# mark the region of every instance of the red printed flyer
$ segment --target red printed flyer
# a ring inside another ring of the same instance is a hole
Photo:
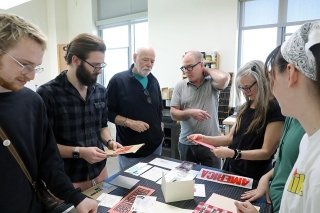
[[[218,213],[234,213],[231,211],[229,211],[212,205],[204,203],[205,202],[200,202],[197,206],[192,213],[213,213],[211,212]]]
[[[117,204],[111,209],[107,212],[112,213],[132,213],[131,208],[135,200],[137,195],[150,195],[156,190],[142,186],[139,185],[132,191],[127,195]]]
[[[215,149],[215,147],[214,146],[203,142],[198,140],[194,140],[192,141],[198,144],[206,147],[210,149]]]

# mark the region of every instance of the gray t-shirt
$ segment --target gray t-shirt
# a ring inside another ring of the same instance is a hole
[[[200,134],[213,136],[220,135],[220,131],[218,121],[218,96],[219,92],[212,84],[212,78],[205,78],[202,84],[198,88],[186,79],[181,81],[175,86],[172,97],[171,102],[171,107],[178,107],[182,110],[193,108],[194,109],[201,109],[207,111],[211,116],[211,118],[203,121],[198,121],[193,118],[192,117],[186,120],[180,121],[181,127],[181,134],[180,132],[179,142],[187,145],[191,145],[193,143],[188,142],[186,138],[191,134]]]

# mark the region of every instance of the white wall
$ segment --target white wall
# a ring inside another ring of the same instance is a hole
[[[189,50],[195,50],[208,51],[217,50],[220,54],[220,69],[233,73],[236,68],[237,26],[237,17],[238,1],[232,0],[148,0],[148,7],[149,31],[150,44],[156,49],[156,61],[153,72],[159,80],[161,87],[174,87],[177,82],[181,79],[181,72],[179,68],[181,65],[181,57],[183,53]],[[35,80],[27,85],[32,88],[36,85],[40,85],[54,78],[58,73],[57,44],[62,43],[67,43],[78,34],[83,32],[96,33],[96,29],[94,25],[96,14],[91,13],[96,6],[96,0],[33,0],[24,4],[2,12],[15,13],[38,25],[48,37],[48,48],[43,61],[43,65],[45,71],[37,75]]]
[[[34,90],[36,85],[40,85],[54,78],[58,73],[57,44],[63,43],[67,43],[78,34],[84,32],[94,33],[96,32],[93,19],[92,18],[92,1],[88,0],[33,0],[19,6],[6,10],[0,10],[0,13],[12,13],[23,17],[27,20],[39,26],[46,35],[48,40],[47,45],[47,50],[44,57],[42,65],[45,69],[45,71],[36,75],[36,79],[30,82],[26,85]]]
[[[183,53],[189,50],[195,50],[208,51],[217,50],[220,55],[220,69],[225,71],[232,72],[236,69],[237,26],[238,1],[234,0],[160,0],[162,1],[148,0],[148,7],[149,33],[150,45],[154,47],[156,51],[156,60],[153,72],[159,80],[161,87],[173,87],[182,77],[180,69],[181,65],[181,61]]]

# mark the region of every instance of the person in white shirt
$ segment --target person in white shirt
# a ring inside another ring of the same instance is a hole
[[[269,72],[270,81],[273,93],[279,102],[283,114],[297,118],[306,132],[301,141],[298,158],[288,178],[283,194],[280,209],[280,213],[292,213],[309,212],[307,213],[319,212],[320,206],[319,197],[320,199],[320,106],[320,21],[306,23],[299,28],[282,46],[276,48],[268,57],[266,61],[266,67]],[[235,202],[239,212],[247,212],[245,213],[257,212],[249,202]]]

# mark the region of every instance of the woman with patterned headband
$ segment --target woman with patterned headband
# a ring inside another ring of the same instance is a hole
[[[300,146],[299,155],[286,183],[282,198],[280,209],[281,213],[319,212],[320,206],[319,198],[320,196],[320,145],[320,85],[319,81],[320,77],[320,22],[306,23],[289,38],[281,47],[277,47],[269,56],[266,63],[270,68],[269,72],[271,88],[275,96],[280,103],[283,114],[297,118],[306,132],[301,141]],[[249,202],[243,203],[236,203],[239,212],[257,212]]]

